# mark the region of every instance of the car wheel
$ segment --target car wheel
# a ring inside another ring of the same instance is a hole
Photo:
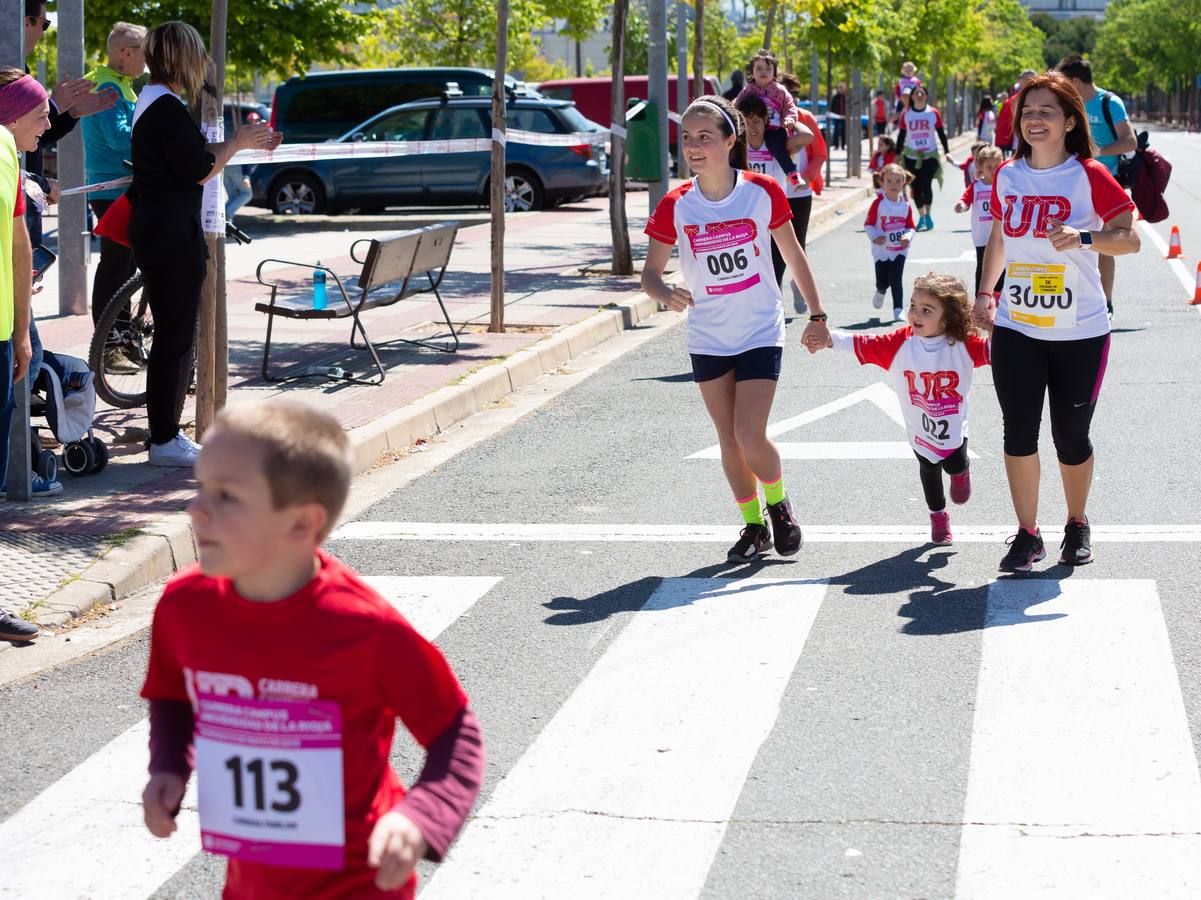
[[[270,193],[272,211],[278,215],[318,214],[325,211],[325,200],[323,188],[311,175],[297,172],[285,175],[274,183]]]
[[[511,169],[506,172],[504,197],[506,212],[536,211],[544,208],[544,194],[542,185],[536,176],[526,170],[520,169]]]

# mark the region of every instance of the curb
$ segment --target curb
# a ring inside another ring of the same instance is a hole
[[[437,434],[589,351],[623,331],[631,330],[660,311],[657,303],[641,292],[626,301],[603,309],[544,338],[533,345],[474,370],[456,384],[443,387],[402,408],[349,432],[356,476],[374,467],[385,453],[404,450]],[[101,604],[119,602],[136,591],[152,585],[196,561],[197,553],[189,518],[181,513],[142,528],[139,534],[109,551],[73,580],[38,603],[36,623],[44,627],[60,627]],[[869,185],[852,190],[838,201],[815,212],[810,221],[811,230],[849,212],[873,194]],[[13,645],[0,641],[0,652]]]

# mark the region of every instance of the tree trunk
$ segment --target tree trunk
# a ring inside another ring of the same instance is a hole
[[[624,77],[624,43],[628,0],[614,0],[612,17],[611,50],[611,126],[609,187],[611,236],[613,247],[611,271],[615,275],[629,275],[634,274],[625,203],[625,157],[626,151]]]
[[[770,0],[770,4],[768,8],[764,36],[763,47],[770,50],[773,36],[773,31],[775,15],[777,10],[778,0]]]
[[[695,0],[694,44],[693,55],[693,65],[694,97],[705,95],[704,70],[704,37],[703,33],[704,13],[704,0]]]
[[[832,182],[832,165],[831,160],[833,149],[832,145],[833,129],[829,106],[827,105],[825,135],[829,149],[826,160],[826,176],[825,180],[828,185]],[[826,93],[828,103],[832,93],[832,42],[828,39],[826,61]],[[815,116],[818,110],[814,110]]]
[[[489,333],[504,333],[504,241],[505,219],[505,154],[506,116],[504,82],[507,64],[508,0],[498,0],[497,19],[498,36],[492,100],[492,120],[493,136],[490,183],[491,229],[491,300]]]

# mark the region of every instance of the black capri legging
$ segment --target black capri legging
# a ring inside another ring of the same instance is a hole
[[[802,248],[806,247],[807,231],[812,205],[812,196],[796,198],[789,198],[788,203],[793,215],[791,223],[799,243]],[[771,240],[771,249],[772,259],[777,285],[786,271],[786,264],[775,242]]]
[[[945,470],[949,475],[960,475],[970,467],[967,452],[967,439],[958,448],[936,464],[915,451],[919,464],[919,473],[924,495],[930,512],[938,512],[944,510],[946,505],[942,474]]]
[[[992,338],[991,355],[995,387],[1003,418],[1004,453],[1015,458],[1037,454],[1044,396],[1049,395],[1052,435],[1059,461],[1065,465],[1079,465],[1088,461],[1093,452],[1089,431],[1108,361],[1110,335],[1071,341],[1037,340],[1009,327],[996,327]]]
[[[902,156],[904,168],[914,175],[914,180],[911,187],[913,199],[916,206],[921,207],[932,205],[933,200],[933,192],[932,183],[939,164],[937,158],[929,157],[919,160],[912,159],[907,156]]]

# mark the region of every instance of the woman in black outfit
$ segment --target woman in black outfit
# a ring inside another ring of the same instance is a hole
[[[193,27],[181,22],[168,22],[147,33],[144,49],[151,80],[138,98],[132,134],[133,183],[127,194],[132,207],[128,236],[138,266],[142,271],[155,324],[154,339],[147,367],[147,409],[150,433],[150,464],[187,467],[193,464],[200,447],[180,432],[180,419],[192,362],[201,290],[206,271],[207,247],[201,225],[202,185],[217,175],[233,155],[241,149],[267,148],[279,143],[264,123],[240,128],[231,140],[208,145],[180,97],[185,92],[194,103],[198,100],[209,62],[204,43]]]

